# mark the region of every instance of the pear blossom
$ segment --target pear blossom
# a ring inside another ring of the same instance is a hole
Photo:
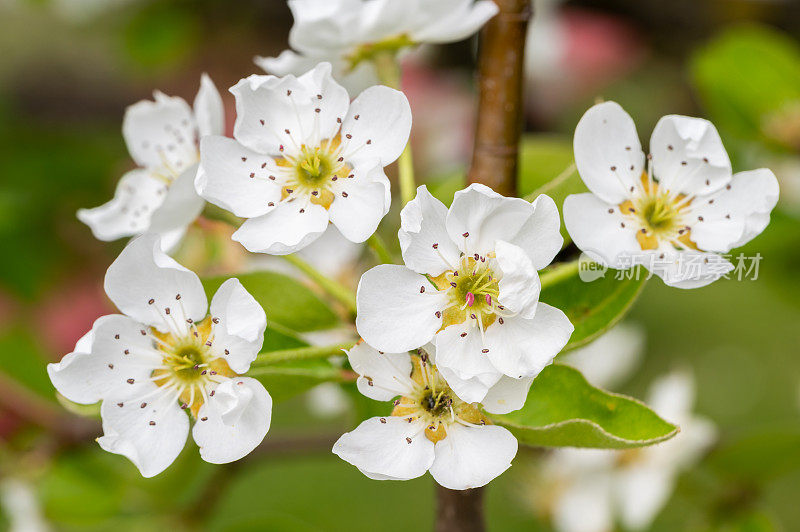
[[[595,386],[605,389],[614,389],[630,377],[640,364],[645,346],[645,335],[643,327],[635,324],[626,322],[617,325],[585,346],[572,350],[560,356],[559,363],[569,365],[579,370],[588,381]]]
[[[679,473],[694,465],[708,449],[717,436],[715,426],[708,420],[692,413],[694,401],[694,381],[689,373],[675,372],[657,379],[651,386],[648,403],[662,417],[680,425],[682,431],[672,439],[650,447],[620,451],[591,449],[561,449],[554,452],[543,465],[540,492],[532,495],[541,512],[551,515],[554,527],[561,532],[609,532],[616,530],[615,522],[619,523],[627,530],[642,530],[647,529],[671,496]]]
[[[357,293],[357,329],[362,338],[377,349],[388,352],[402,352],[430,342],[435,343],[438,369],[461,399],[468,402],[481,402],[491,387],[505,376],[530,382],[566,344],[574,328],[563,312],[538,300],[541,286],[537,271],[548,265],[562,246],[563,240],[559,232],[560,220],[555,203],[546,195],[539,196],[533,203],[517,198],[505,198],[484,185],[474,184],[457,193],[449,210],[421,185],[415,199],[402,209],[399,237],[405,265],[380,265],[366,272],[361,278]]]
[[[733,265],[721,255],[748,242],[766,228],[779,194],[777,179],[769,169],[760,169],[732,174],[731,163],[714,125],[704,119],[673,115],[664,116],[657,124],[650,140],[650,154],[645,159],[632,118],[615,102],[604,102],[589,109],[577,125],[574,141],[575,159],[578,171],[591,192],[568,196],[564,204],[565,226],[576,245],[596,261],[616,269],[626,269],[640,264],[660,277],[670,286],[693,288],[707,285],[733,269]]]
[[[300,74],[323,60],[333,64],[335,78],[356,93],[377,82],[378,76],[372,60],[377,53],[398,53],[422,43],[436,44],[460,41],[474,34],[499,11],[492,0],[290,0],[288,4],[294,17],[294,23],[289,36],[290,49],[284,51],[277,57],[257,57],[254,62],[267,72],[275,75]]]
[[[383,168],[398,158],[407,143],[411,125],[411,112],[407,99],[401,92],[380,85],[367,89],[351,103],[346,90],[332,79],[330,63],[322,63],[299,78],[252,75],[231,88],[236,100],[237,114],[233,139],[215,135],[201,139],[201,163],[196,182],[197,190],[206,200],[247,219],[232,237],[250,251],[281,255],[296,252],[319,238],[331,223],[351,242],[363,243],[374,231],[390,206],[390,185]]]
[[[133,240],[109,268],[105,280],[106,293],[122,313],[100,317],[92,328],[60,362],[48,365],[48,374],[58,392],[71,401],[83,404],[101,402],[104,435],[97,440],[104,450],[128,457],[145,477],[154,476],[168,467],[182,450],[190,430],[204,460],[211,463],[225,463],[240,459],[254,449],[265,437],[270,425],[272,400],[269,394],[257,380],[243,376],[261,348],[266,327],[266,315],[261,307],[236,279],[229,279],[220,286],[209,305],[199,278],[162,252],[159,237],[148,234]]]
[[[394,401],[391,415],[367,419],[351,432],[346,433],[334,444],[333,452],[346,461],[356,466],[368,477],[377,480],[406,480],[422,476],[428,471],[439,484],[450,489],[461,490],[483,486],[509,468],[518,448],[518,441],[507,429],[492,424],[481,409],[491,413],[505,413],[523,407],[528,388],[515,379],[504,378],[493,387],[491,399],[482,405],[461,400],[436,367],[436,348],[430,344],[413,355],[407,353],[382,353],[362,341],[346,353],[352,367],[358,374],[357,387],[364,396],[380,401]]]
[[[204,74],[192,108],[180,97],[168,96],[159,91],[154,91],[154,101],[143,100],[127,108],[123,121],[122,131],[129,153],[138,167],[124,174],[120,180],[113,199],[99,207],[79,210],[77,216],[84,223],[88,225],[96,238],[105,241],[134,236],[148,232],[160,234],[166,250],[174,247],[182,238],[187,228],[202,211],[204,200],[195,192],[194,181],[199,162],[198,141],[205,135],[221,135],[224,131],[224,112],[221,98],[211,78]]]

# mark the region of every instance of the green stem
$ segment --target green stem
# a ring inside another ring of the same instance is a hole
[[[284,255],[282,258],[300,270],[320,287],[324,291],[344,305],[349,312],[355,314],[357,309],[356,302],[356,296],[354,292],[340,283],[324,275],[297,255]]]
[[[207,203],[201,215],[209,219],[223,222],[237,228],[242,224],[242,220],[230,212],[210,203]]]
[[[540,280],[542,289],[559,282],[572,276],[577,275],[579,265],[577,260],[569,262],[555,264],[540,273]]]
[[[339,355],[343,354],[342,351],[352,348],[356,342],[345,343],[327,346],[315,346],[266,352],[259,354],[252,364],[255,366],[266,366],[283,362],[316,359]]]
[[[384,241],[377,233],[373,233],[373,235],[368,239],[367,243],[382,264],[391,264],[395,262]]]
[[[396,54],[393,50],[374,54],[373,61],[380,81],[385,85],[398,90],[401,90],[401,70]],[[413,199],[416,193],[416,187],[411,146],[409,141],[398,160],[398,174],[402,204],[404,205]]]

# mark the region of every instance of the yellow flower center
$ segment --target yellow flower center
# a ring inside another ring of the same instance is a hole
[[[395,401],[395,407],[391,415],[407,419],[409,423],[421,418],[426,424],[425,435],[433,444],[447,437],[447,428],[454,423],[458,423],[466,425],[483,425],[491,423],[482,413],[478,404],[474,403],[466,403],[458,398],[441,377],[435,365],[430,363],[426,354],[422,353],[420,356],[412,355],[412,372],[410,377],[415,384],[414,392]]]
[[[277,165],[289,170],[287,179],[282,189],[281,201],[288,200],[298,197],[307,197],[312,203],[317,204],[329,209],[334,199],[332,188],[333,183],[340,179],[353,178],[352,169],[344,160],[340,153],[341,138],[338,134],[332,139],[326,139],[320,142],[319,146],[313,147],[302,145],[298,154],[294,156],[286,156],[276,159]]]
[[[442,329],[454,324],[463,323],[468,320],[475,320],[480,328],[485,328],[492,324],[504,308],[498,303],[499,293],[499,282],[489,265],[489,259],[495,257],[492,252],[486,258],[476,255],[469,257],[462,255],[459,269],[443,273],[432,280],[438,289],[447,291],[450,303],[443,313]]]

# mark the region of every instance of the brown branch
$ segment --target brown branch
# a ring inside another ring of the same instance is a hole
[[[483,503],[484,487],[461,491],[451,490],[437,485],[437,510],[435,532],[483,532],[485,528],[483,510]]]
[[[516,182],[519,138],[521,133],[523,113],[522,104],[524,52],[528,21],[531,14],[530,0],[494,0],[500,9],[497,16],[488,22],[482,32],[479,59],[479,104],[472,164],[468,177],[469,183],[482,183],[507,196],[516,196]]]

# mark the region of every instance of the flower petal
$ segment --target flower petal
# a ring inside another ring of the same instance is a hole
[[[240,374],[246,373],[262,346],[267,323],[265,311],[253,297],[241,284],[238,279],[232,278],[225,281],[219,288],[213,297],[210,306],[211,317],[218,322],[213,325],[213,353],[225,360],[233,371]]]
[[[365,161],[379,160],[382,166],[387,166],[398,158],[408,142],[412,121],[411,109],[407,99],[402,92],[383,86],[374,86],[365,90],[353,101],[340,130],[346,143],[343,149],[343,156],[348,163],[355,165]]]
[[[148,234],[137,238],[128,244],[108,269],[105,279],[105,290],[108,296],[123,313],[144,324],[154,325],[163,331],[172,331],[183,332],[187,330],[186,319],[199,320],[205,317],[208,304],[204,290],[197,275],[180,265],[162,251],[158,236]]]
[[[343,57],[334,56],[329,53],[300,54],[290,50],[285,50],[276,57],[256,57],[254,61],[261,68],[270,74],[278,76],[285,76],[289,74],[300,75],[308,71],[321,62],[330,61],[334,78],[346,88],[349,94],[359,94],[367,88],[380,83],[373,63],[369,61],[362,61],[352,69]]]
[[[448,270],[457,270],[459,261],[459,250],[450,238],[445,225],[448,210],[444,204],[430,194],[426,185],[418,187],[416,197],[401,210],[401,227],[398,233],[403,259],[406,266],[417,273],[430,275],[435,277]]]
[[[97,439],[98,444],[106,451],[124,456],[131,460],[145,478],[149,478],[161,473],[177,458],[184,446],[189,432],[189,422],[188,415],[180,409],[176,401],[166,395],[170,393],[149,382],[147,389],[132,395],[123,395],[107,398],[101,406],[101,413],[104,435]]]
[[[201,77],[201,81],[200,88],[196,96],[193,104],[193,108],[199,135],[201,137],[209,135],[224,135],[225,131],[224,112],[224,108],[221,96],[211,78],[204,72]]]
[[[225,209],[240,217],[252,218],[266,214],[273,208],[269,203],[277,204],[281,198],[281,182],[269,178],[276,174],[280,175],[274,161],[271,157],[257,153],[241,145],[235,140],[220,136],[210,136],[201,139],[201,162],[195,185],[199,194],[208,201]]]
[[[633,120],[617,103],[608,101],[594,106],[585,113],[577,125],[574,138],[575,163],[582,179],[589,189],[600,198],[608,203],[619,204],[629,197],[631,188],[639,185],[641,175],[644,169],[645,158]]]
[[[499,380],[502,375],[487,356],[479,329],[468,322],[449,326],[435,336],[437,366],[456,394],[463,400],[470,403],[482,401],[489,389]]]
[[[496,259],[502,276],[498,284],[499,288],[498,302],[511,312],[519,315],[524,318],[531,318],[535,314],[541,287],[539,277],[528,256],[521,248],[503,241],[498,241],[495,248],[496,252]]]
[[[518,450],[517,440],[507,429],[494,425],[488,425],[477,427],[470,427],[453,424],[447,428],[447,436],[435,444],[435,459],[429,472],[440,485],[448,489],[461,490],[484,486],[509,468]]]
[[[492,386],[482,401],[483,406],[486,411],[493,414],[505,414],[519,409],[523,407],[527,398],[528,393],[535,377],[530,377],[518,379],[504,375],[494,386]]]
[[[197,165],[192,165],[176,178],[170,186],[162,204],[153,212],[150,224],[149,232],[154,232],[162,235],[178,229],[182,229],[189,225],[199,216],[205,204],[204,200],[198,195],[194,185],[198,167]]]
[[[517,235],[534,213],[534,208],[531,203],[519,198],[508,198],[496,193],[490,188],[481,184],[473,184],[463,190],[456,192],[446,220],[446,227],[452,241],[456,243],[461,251],[469,255],[476,253],[484,255],[494,251],[497,240],[506,240]]]
[[[195,120],[189,105],[181,97],[170,97],[157,90],[154,94],[155,101],[143,100],[127,107],[122,126],[124,138],[131,156],[139,166],[154,169],[166,168],[172,173],[181,173],[187,167],[195,163],[197,159],[197,151],[195,142],[196,132]]]
[[[164,202],[167,191],[167,185],[162,181],[156,178],[148,170],[136,169],[125,173],[119,182],[113,199],[103,205],[90,209],[80,209],[77,214],[79,220],[89,226],[96,238],[103,241],[110,241],[125,237],[141,234],[149,228],[152,214]]]
[[[564,532],[606,532],[614,529],[614,502],[612,498],[612,490],[610,478],[604,475],[590,475],[570,483],[556,502],[553,511],[553,523],[557,530]]]
[[[332,138],[339,132],[341,122],[345,117],[350,106],[350,98],[347,90],[336,82],[332,75],[332,65],[328,62],[321,62],[297,79],[298,81],[309,88],[313,95],[315,119],[313,130],[308,132],[306,138],[317,142],[321,139]]]
[[[633,257],[636,263],[643,265],[654,274],[658,276],[669,286],[687,289],[697,288],[708,285],[734,269],[734,265],[721,256],[717,254],[691,250],[677,250],[672,248],[649,251]]]
[[[700,249],[725,253],[731,249],[743,245],[762,232],[769,223],[770,213],[777,203],[779,192],[778,182],[774,174],[769,169],[759,169],[735,174],[728,186],[713,194],[695,198],[692,207],[692,214],[702,218],[692,226],[692,239]]]
[[[592,193],[569,195],[564,202],[563,209],[565,225],[569,234],[577,246],[594,260],[612,268],[622,269],[630,267],[630,257],[642,252],[641,247],[636,239],[635,228],[630,226],[615,206],[607,203]]]
[[[563,238],[560,232],[560,217],[555,202],[548,196],[541,193],[532,203],[532,214],[515,235],[506,239],[511,243],[523,249],[528,255],[535,269],[540,270],[550,264],[563,245]]]
[[[284,255],[293,253],[303,248],[313,242],[327,229],[329,220],[328,211],[319,205],[297,201],[282,201],[272,210],[261,216],[246,220],[238,230],[232,235],[232,239],[239,242],[249,251],[257,253],[266,253],[276,255]]]
[[[356,167],[353,174],[353,178],[338,180],[332,190],[336,195],[329,211],[330,219],[343,236],[352,242],[361,243],[368,239],[376,230],[381,220],[389,210],[390,202],[390,184],[381,166],[377,165],[368,170],[362,167]]]
[[[434,444],[424,435],[425,425],[424,421],[417,419],[409,424],[404,417],[388,416],[383,418],[376,417],[365,420],[356,429],[341,436],[333,446],[332,452],[361,470],[373,478],[399,480],[407,480],[421,476],[429,469],[434,461]]]
[[[559,362],[572,366],[579,370],[590,383],[601,388],[614,390],[627,379],[640,364],[645,346],[645,336],[644,329],[631,323],[621,323],[587,345],[569,352],[559,357]]]
[[[488,358],[499,371],[511,377],[518,378],[534,376],[550,363],[566,344],[574,329],[566,316],[561,310],[540,302],[537,307],[536,313],[532,319],[526,319],[519,316],[505,318],[502,324],[496,322],[487,328],[485,335],[485,342]]]
[[[410,377],[412,370],[412,363],[408,353],[382,353],[371,347],[366,342],[362,342],[347,351],[347,356],[353,370],[358,373],[357,388],[364,396],[380,401],[388,401],[400,395],[407,395],[414,387]]]
[[[143,326],[126,316],[118,315],[108,315],[100,318],[94,323],[93,327],[76,345],[75,351],[66,355],[60,362],[48,364],[47,371],[51,381],[58,392],[71,401],[83,404],[93,404],[113,393],[138,387],[149,381],[153,368],[160,364],[160,359],[155,353],[152,338],[139,334]]]
[[[669,499],[674,489],[675,481],[675,475],[672,469],[667,469],[654,464],[643,464],[627,468],[619,472],[614,478],[615,482],[616,501],[620,514],[620,520],[625,527],[630,530],[644,530],[649,526]]]
[[[395,265],[381,265],[371,269],[362,275],[357,292],[357,310],[356,326],[359,333],[365,341],[377,349],[387,352],[402,352],[417,348],[427,343],[441,326],[442,320],[441,312],[446,306],[446,294],[438,291],[426,278],[403,266]]]
[[[681,192],[692,194],[708,194],[725,186],[731,180],[731,163],[717,131],[713,124],[705,119],[674,115],[661,117],[651,136],[650,147],[652,155],[652,168],[654,176],[659,182],[659,186],[674,193]]]
[[[424,11],[424,18],[428,23],[422,28],[411,33],[411,37],[415,42],[438,43],[446,43],[464,40],[477,32],[486,22],[497,14],[498,8],[494,2],[489,0],[483,0],[475,2],[471,0],[439,0],[434,3],[426,4]]]
[[[228,463],[242,458],[255,449],[263,440],[269,429],[271,421],[272,400],[268,392],[259,381],[246,377],[235,377],[219,384],[198,413],[198,420],[193,427],[192,434],[200,449],[200,456],[207,462],[217,464]]]

